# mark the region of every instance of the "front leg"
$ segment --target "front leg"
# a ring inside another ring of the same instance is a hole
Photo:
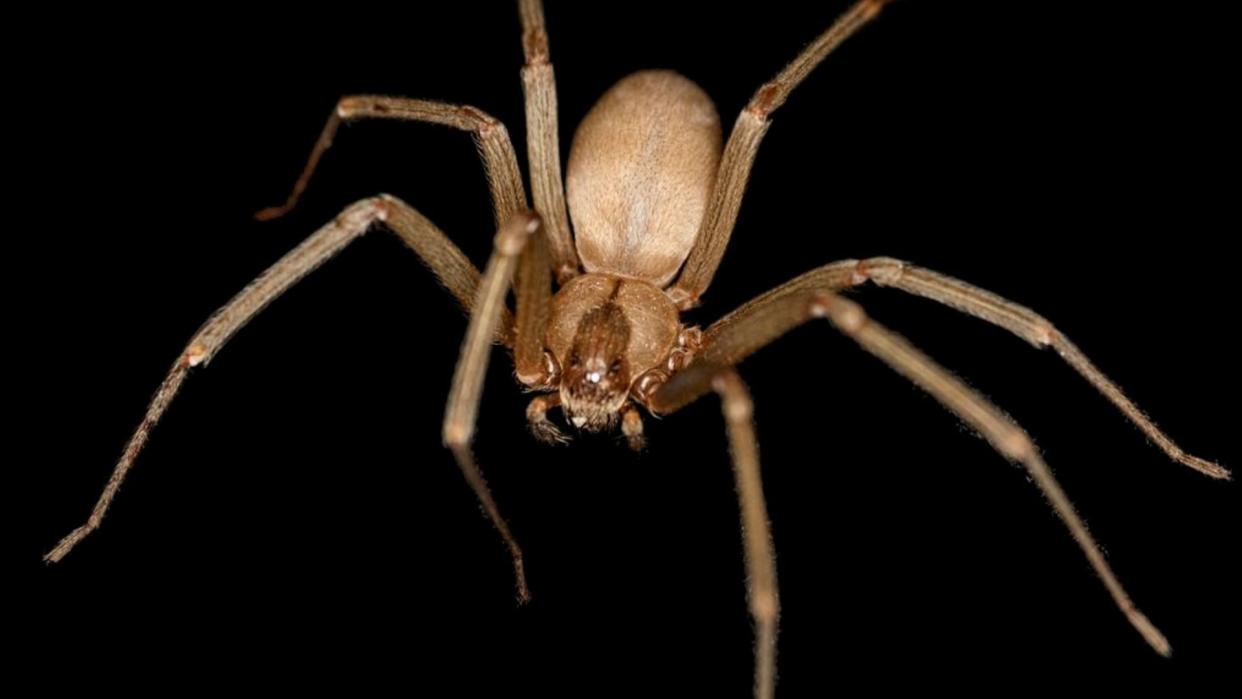
[[[494,251],[478,286],[469,323],[454,375],[442,430],[443,442],[452,452],[467,481],[474,491],[511,554],[519,602],[529,602],[530,596],[524,573],[523,553],[497,506],[474,458],[471,444],[492,344],[505,308],[505,301],[518,261],[531,237],[540,228],[540,220],[535,213],[527,211],[516,215],[498,231],[494,240]],[[523,344],[522,338],[518,338],[518,346]]]

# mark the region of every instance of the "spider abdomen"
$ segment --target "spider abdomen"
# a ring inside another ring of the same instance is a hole
[[[644,71],[628,75],[608,90],[592,108],[575,133],[567,168],[567,197],[579,256],[586,271],[611,273],[641,279],[661,288],[670,283],[695,242],[716,174],[721,152],[721,126],[714,104],[704,91],[688,79],[672,71]]]

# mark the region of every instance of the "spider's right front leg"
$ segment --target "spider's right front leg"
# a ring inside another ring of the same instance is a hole
[[[478,271],[453,243],[435,226],[410,206],[387,194],[360,201],[346,208],[335,220],[321,228],[264,272],[211,317],[195,334],[170,370],[152,400],[143,419],[125,447],[122,455],[86,523],[71,532],[44,557],[49,562],[59,561],[79,542],[97,528],[153,428],[174,398],[191,368],[207,364],[235,333],[275,299],[378,222],[383,222],[414,250],[465,309],[471,310],[480,276]],[[495,338],[508,338],[513,321],[506,309],[500,309]]]
[[[459,466],[509,550],[512,558],[519,602],[529,601],[530,595],[525,577],[522,551],[499,511],[474,457],[471,444],[492,344],[505,310],[505,300],[516,269],[523,263],[517,293],[519,304],[518,334],[516,351],[520,375],[523,359],[541,342],[542,332],[535,336],[526,330],[540,327],[539,319],[546,316],[545,306],[531,306],[528,300],[544,296],[536,287],[547,279],[546,274],[531,274],[529,267],[548,269],[540,254],[541,244],[527,245],[540,226],[540,219],[534,212],[524,211],[517,214],[496,233],[493,253],[478,287],[469,323],[454,375],[442,431],[444,444],[453,452]]]

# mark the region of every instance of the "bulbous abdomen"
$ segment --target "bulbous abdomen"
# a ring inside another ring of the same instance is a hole
[[[669,284],[694,244],[711,193],[721,153],[721,126],[715,107],[705,92],[690,80],[672,71],[644,71],[627,76],[607,91],[589,112],[575,134],[568,162],[567,197],[578,253],[587,271],[612,273],[645,280],[661,288]]]

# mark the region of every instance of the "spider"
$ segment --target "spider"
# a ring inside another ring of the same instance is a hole
[[[641,446],[643,410],[666,415],[713,390],[722,397],[741,491],[751,604],[758,631],[756,687],[761,695],[772,691],[778,602],[746,388],[730,367],[794,325],[821,317],[928,390],[1010,457],[1023,463],[1052,500],[1124,612],[1158,651],[1168,646],[1131,604],[1024,435],[1006,418],[836,292],[870,282],[927,297],[992,321],[1039,345],[1052,345],[1175,458],[1212,476],[1225,476],[1220,467],[1183,455],[1043,319],[958,281],[886,257],[820,267],[701,330],[681,322],[707,289],[733,227],[749,165],[774,112],[805,75],[839,42],[875,15],[884,2],[860,2],[771,83],[760,88],[735,125],[721,154],[721,129],[711,101],[689,81],[672,73],[637,73],[610,90],[580,128],[566,168],[568,211],[561,197],[553,86],[538,3],[522,4],[534,212],[525,211],[526,195],[503,126],[478,110],[410,100],[346,98],[336,112],[342,117],[426,120],[470,131],[478,141],[490,176],[498,230],[496,252],[480,275],[430,223],[394,197],[378,197],[351,206],[231,302],[196,335],[171,371],[89,521],[48,555],[57,560],[97,525],[152,426],[192,367],[206,363],[245,321],[314,266],[381,221],[413,247],[472,316],[449,402],[443,437],[512,553],[519,597],[527,597],[521,552],[483,481],[469,447],[489,348],[494,338],[511,349],[520,381],[542,393],[533,399],[527,415],[536,436],[555,443],[565,436],[549,417],[559,408],[573,427],[590,432],[619,428],[633,446]],[[262,214],[267,219],[288,211],[306,185],[337,124],[331,121],[287,205]],[[636,157],[635,133],[657,143],[645,161]],[[618,228],[615,221],[643,218],[658,224]],[[515,314],[505,306],[511,278],[517,299]],[[648,198],[625,198],[633,190],[656,194]],[[629,178],[617,174],[636,162]]]

